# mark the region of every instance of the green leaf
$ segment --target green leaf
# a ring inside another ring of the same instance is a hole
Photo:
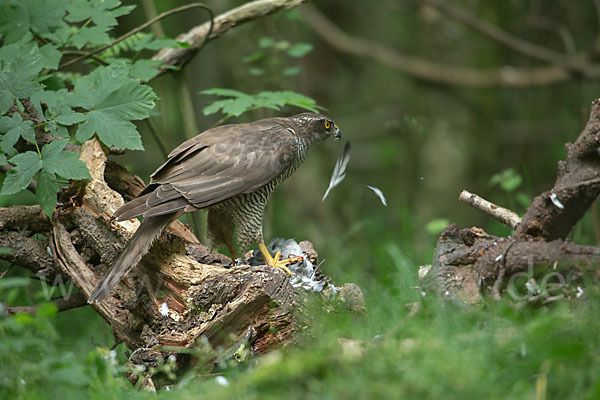
[[[248,96],[248,95],[242,92],[231,89],[223,88],[214,88],[210,89],[204,90],[200,92],[201,94],[222,96],[235,97]]]
[[[72,34],[78,31],[77,28],[66,25],[57,29],[53,32],[42,35],[45,38],[51,41],[55,45],[59,47],[64,47],[68,42]]]
[[[282,73],[285,76],[294,76],[298,74],[301,70],[301,67],[297,66],[293,67],[285,68]]]
[[[235,90],[218,88],[201,91],[202,94],[223,96],[224,97],[233,97],[230,99],[216,101],[202,110],[205,115],[209,115],[221,111],[226,115],[237,116],[249,110],[263,107],[278,110],[283,106],[290,105],[309,110],[314,112],[318,112],[319,107],[314,100],[306,96],[290,91],[278,91],[274,92],[268,91],[261,92],[255,95],[249,95]]]
[[[76,112],[71,109],[67,103],[68,97],[67,89],[62,89],[57,91],[50,91],[46,90],[37,92],[32,95],[30,99],[38,111],[39,114],[43,116],[45,121],[49,123],[45,126],[48,130],[52,131],[54,136],[58,137],[67,135],[62,134],[58,135],[54,131],[62,128],[55,125],[57,122],[63,125],[71,125],[84,121],[84,116],[82,113]],[[44,113],[41,105],[42,103],[46,105],[46,110]]]
[[[5,114],[16,99],[22,98],[26,98],[30,96],[41,88],[39,84],[33,81],[33,77],[19,72],[17,67],[10,65],[0,65],[0,115]]]
[[[42,167],[42,163],[38,154],[29,150],[28,152],[17,154],[8,161],[16,167],[8,171],[6,179],[4,180],[2,190],[0,194],[5,195],[14,194],[26,188],[29,184],[34,176]]]
[[[57,195],[59,188],[55,174],[44,168],[38,175],[36,191],[36,196],[37,200],[45,214],[49,217],[52,217],[57,200]]]
[[[0,143],[0,147],[4,153],[11,154],[16,150],[13,147],[20,137],[31,143],[35,142],[35,134],[32,121],[24,121],[20,114],[16,113],[11,116],[7,116],[0,118],[0,133],[3,133]]]
[[[62,27],[66,25],[63,19],[65,12],[64,0],[20,0],[7,4],[0,5],[0,33],[5,36],[5,43],[9,44],[19,41],[31,31],[38,34],[45,34],[50,32],[57,28]]]
[[[87,0],[89,1],[78,0],[70,3],[67,8],[69,13],[66,18],[67,21],[72,22],[79,22],[90,19],[98,26],[111,27],[117,25],[116,17],[129,14],[136,6],[126,6],[118,7],[122,4],[120,0]]]
[[[134,45],[134,50],[139,51],[146,49],[150,50],[157,51],[163,48],[183,48],[182,44],[173,39],[166,37],[158,38],[153,40],[152,35],[148,35],[150,40],[146,39],[142,41],[136,42]]]
[[[257,52],[242,58],[242,62],[247,63],[251,63],[259,60],[264,58],[266,55],[266,53],[262,52]]]
[[[93,26],[91,27],[82,27],[80,31],[76,34],[72,36],[71,43],[78,49],[80,49],[87,45],[96,46],[108,44],[112,41],[107,33],[110,28],[102,26]]]
[[[31,35],[26,35],[29,36],[18,42],[0,47],[0,58],[4,63],[7,69],[11,69],[20,74],[30,78],[34,77],[43,69],[42,60],[42,55],[37,46],[37,44],[31,41]]]
[[[63,150],[69,140],[67,139],[59,139],[45,145],[41,151],[42,164],[43,168],[49,172],[53,173],[68,179],[89,179],[90,176],[86,166],[79,158],[79,154],[77,153]]]
[[[292,57],[301,57],[305,55],[309,52],[312,51],[313,47],[312,44],[308,43],[297,43],[291,47],[287,50],[287,54]]]
[[[57,69],[61,58],[62,54],[53,44],[47,44],[39,48],[42,58],[42,64],[45,68],[52,69]]]
[[[134,79],[138,79],[142,81],[148,81],[155,77],[159,73],[162,62],[161,60],[140,59],[135,62],[129,69],[129,76]]]
[[[507,192],[511,192],[515,190],[520,186],[522,182],[522,178],[520,174],[513,169],[509,168],[499,173],[493,175],[490,180],[490,185],[497,185],[499,184],[502,189]]]
[[[268,48],[274,45],[274,43],[275,43],[273,39],[269,37],[261,37],[259,40],[259,47],[264,48]]]
[[[0,153],[0,166],[7,165],[8,163],[6,156],[4,153]]]
[[[16,5],[2,4],[0,6],[0,33],[4,38],[5,44],[10,44],[20,40],[29,33],[29,20],[26,9],[24,8],[22,4],[17,3]]]
[[[79,126],[76,136],[78,140],[83,141],[87,140],[96,133],[101,141],[106,145],[129,149],[143,149],[140,136],[131,120],[140,120],[148,117],[155,104],[157,97],[149,86],[143,85],[127,76],[128,71],[124,64],[114,64],[107,67],[100,67],[87,76],[82,77],[76,82],[73,95],[70,100],[72,105],[76,105],[90,111],[85,114],[85,120]]]
[[[70,125],[81,122],[85,120],[84,114],[76,112],[69,108],[69,109],[64,111],[63,113],[58,115],[56,118],[57,122],[63,125],[69,126]]]

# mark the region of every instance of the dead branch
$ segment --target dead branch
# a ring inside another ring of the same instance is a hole
[[[489,215],[504,224],[509,226],[514,229],[521,223],[521,219],[517,214],[510,210],[496,205],[484,199],[477,195],[464,190],[459,194],[459,201],[463,202]]]
[[[600,73],[600,67],[593,65],[582,59],[560,53],[549,48],[532,43],[515,36],[507,32],[472,14],[450,2],[446,2],[438,0],[420,0],[424,3],[436,8],[451,17],[477,31],[502,44],[508,48],[532,58],[547,62],[588,77],[597,77]]]
[[[541,194],[535,198],[519,224],[518,217],[508,210],[508,223],[515,227],[515,234],[508,238],[499,238],[488,234],[478,228],[458,230],[455,225],[447,227],[438,240],[432,265],[424,282],[445,297],[471,303],[481,301],[481,294],[489,290],[494,298],[500,298],[500,291],[506,284],[510,286],[515,276],[526,274],[531,280],[543,265],[553,265],[553,270],[545,278],[558,273],[564,284],[564,273],[578,275],[597,276],[597,267],[600,263],[600,248],[593,246],[582,246],[565,240],[570,231],[593,203],[600,191],[600,99],[592,103],[590,118],[574,144],[567,143],[567,159],[559,162],[556,181],[552,189]],[[462,192],[461,201],[478,204],[478,208],[498,219],[503,218],[504,212],[498,212],[496,206],[467,192]],[[549,294],[534,296],[536,300],[548,300]]]
[[[191,58],[207,40],[212,40],[224,34],[231,29],[244,23],[261,18],[278,11],[285,10],[295,7],[307,1],[308,0],[255,0],[242,5],[217,16],[213,21],[213,27],[209,37],[207,37],[211,23],[207,22],[193,28],[187,32],[178,36],[175,40],[190,44],[189,48],[169,49],[166,48],[159,51],[153,58],[153,60],[161,60],[166,66],[181,66]]]
[[[595,100],[592,104],[589,120],[574,144],[566,143],[567,155],[566,160],[559,161],[556,181],[552,189],[541,194],[535,198],[523,217],[522,222],[516,232],[517,237],[535,237],[550,241],[559,238],[565,238],[574,226],[589,208],[600,192],[600,158],[598,150],[600,146],[600,100]]]
[[[87,303],[86,299],[82,294],[77,293],[72,295],[67,298],[61,298],[57,300],[52,303],[56,306],[58,312],[61,312],[76,308],[82,307],[88,304]],[[7,307],[7,314],[20,314],[24,313],[26,314],[35,315],[40,306],[16,306],[12,307]]]
[[[50,221],[42,211],[39,205],[34,205],[32,206],[14,206],[7,208],[0,208],[0,230],[29,231],[27,232],[39,233],[48,232],[51,225]]]
[[[543,86],[565,81],[573,78],[570,71],[558,65],[543,66],[528,68],[506,67],[484,70],[473,68],[449,65],[445,63],[437,63],[400,52],[373,41],[355,37],[347,34],[334,24],[314,7],[307,6],[300,9],[306,21],[323,40],[331,46],[341,52],[346,53],[376,61],[421,79],[443,84],[482,87],[499,86],[521,88],[519,87]],[[589,74],[589,78],[596,78],[600,76],[600,72],[594,63],[585,68]]]
[[[566,272],[581,272],[594,273],[600,260],[600,249],[594,246],[584,246],[558,239],[552,242],[515,240],[510,238],[499,238],[488,234],[479,228],[459,229],[453,223],[443,231],[437,244],[432,265],[424,279],[427,285],[434,288],[442,297],[472,304],[480,302],[484,293],[498,291],[512,281],[511,277],[529,269],[532,277],[539,266],[548,265],[556,265],[556,271]]]
[[[29,236],[26,232],[0,231],[0,247],[9,248],[11,251],[7,253],[4,252],[0,253],[0,259],[16,264],[29,270],[36,275],[41,275],[51,277],[55,275],[54,260],[50,253],[47,240],[38,240]]]

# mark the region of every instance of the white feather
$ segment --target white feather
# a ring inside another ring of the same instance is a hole
[[[350,158],[350,152],[351,146],[349,141],[347,141],[344,146],[343,151],[341,157],[337,161],[332,174],[329,185],[322,199],[324,201],[332,189],[344,180],[347,166],[349,162]]]
[[[387,206],[387,203],[385,198],[382,192],[379,188],[368,185],[365,185],[374,192],[379,198],[384,206]]]

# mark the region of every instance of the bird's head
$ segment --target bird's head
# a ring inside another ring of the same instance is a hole
[[[298,136],[313,143],[325,140],[330,137],[334,137],[338,141],[341,137],[341,131],[337,124],[327,117],[317,113],[304,113],[292,117],[298,128],[296,131]]]

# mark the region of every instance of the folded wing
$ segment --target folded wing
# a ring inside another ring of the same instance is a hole
[[[167,214],[184,209],[188,211],[210,206],[240,194],[253,192],[279,176],[293,163],[298,151],[295,136],[275,119],[248,124],[222,126],[204,132],[185,142],[171,152],[167,161],[154,172],[149,186],[135,199],[121,207],[114,215],[119,221],[140,216],[148,217]]]

